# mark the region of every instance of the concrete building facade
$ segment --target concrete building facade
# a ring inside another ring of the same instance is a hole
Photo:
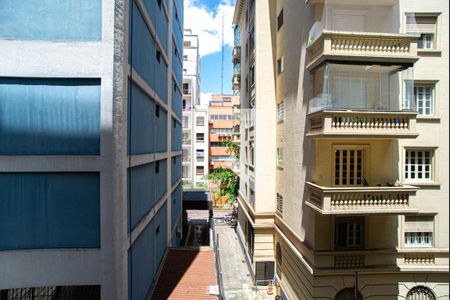
[[[191,29],[186,29],[184,33],[183,97],[183,183],[187,186],[195,187],[205,183],[208,167],[208,111],[206,106],[202,106],[200,102],[201,68],[199,49],[200,45],[198,35],[192,33]]]
[[[255,1],[237,0],[233,24],[240,27],[240,72],[232,78],[241,95],[241,172],[238,232],[256,279],[269,279],[273,269],[285,299],[354,299],[354,285],[357,277],[357,299],[447,299],[449,294],[448,229],[448,172],[440,166],[448,165],[448,71],[449,65],[448,42],[448,3],[444,1],[292,1]]]
[[[239,127],[240,111],[239,109],[240,97],[235,95],[226,95],[212,94],[209,103],[208,111],[209,117],[209,153],[210,157],[209,164],[209,172],[219,167],[233,169],[236,165],[236,158],[232,152],[230,152],[224,142],[230,141],[237,142],[238,135],[233,135],[235,130]]]
[[[181,151],[183,4],[182,0],[146,1],[98,0],[64,1],[1,1],[0,7],[0,181],[0,298],[11,299],[22,296],[63,297],[70,299],[143,299],[150,296],[167,248],[178,244],[181,236]]]

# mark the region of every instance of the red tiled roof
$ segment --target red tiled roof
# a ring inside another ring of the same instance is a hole
[[[199,300],[203,299],[208,300],[218,300],[217,296],[208,295],[208,286],[216,284],[215,260],[213,251],[202,251],[179,249],[170,249],[154,292],[152,298],[154,300],[161,300],[165,299],[178,300]]]

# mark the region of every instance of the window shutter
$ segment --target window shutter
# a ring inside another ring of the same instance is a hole
[[[435,33],[436,29],[436,17],[424,17],[416,16],[415,18],[413,17],[407,17],[407,23],[406,28],[407,32],[411,32],[430,33]]]
[[[404,228],[404,232],[433,232],[433,218],[431,217],[426,217],[422,218],[407,218],[405,219]]]

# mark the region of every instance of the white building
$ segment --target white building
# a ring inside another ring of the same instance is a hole
[[[184,34],[183,79],[183,168],[182,174],[184,184],[192,184],[194,187],[201,183],[205,182],[205,177],[208,173],[208,160],[209,156],[208,149],[208,111],[207,106],[201,106],[200,99],[200,82],[201,84],[200,69],[199,38],[189,29],[185,29]]]

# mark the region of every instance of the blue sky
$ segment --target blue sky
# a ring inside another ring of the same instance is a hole
[[[222,23],[222,15],[224,22],[224,39],[225,45],[224,50],[224,93],[232,93],[231,86],[231,81],[232,71],[231,52],[233,44],[233,38],[232,19],[234,11],[235,0],[185,0],[185,22],[184,27],[187,29],[192,29],[193,33],[199,35],[201,60],[201,82],[202,103],[206,104],[209,93],[221,93],[221,61]]]

